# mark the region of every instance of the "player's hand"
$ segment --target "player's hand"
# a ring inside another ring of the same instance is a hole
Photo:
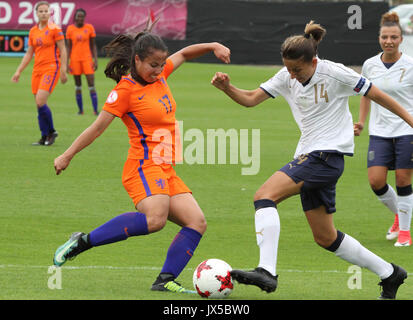
[[[224,91],[225,89],[229,87],[230,80],[229,75],[221,72],[216,72],[216,73],[212,79],[211,82],[212,86],[213,85],[217,88]]]
[[[12,77],[11,81],[17,83],[19,81],[20,75],[17,71]]]
[[[61,71],[61,75],[60,76],[61,82],[62,84],[66,83],[68,79],[67,78],[67,73],[65,71]]]
[[[354,126],[354,135],[356,136],[360,136],[362,131],[364,127],[364,125],[362,123],[358,122],[359,123],[355,123]]]
[[[54,166],[56,173],[56,175],[58,175],[69,166],[70,162],[71,159],[69,159],[63,155],[61,155],[55,159],[54,162]]]
[[[98,67],[98,62],[95,58],[93,61],[93,70],[96,71],[97,71]]]
[[[230,56],[231,54],[230,49],[221,44],[217,43],[216,42],[216,46],[214,50],[214,53],[217,58],[225,63],[230,63]]]

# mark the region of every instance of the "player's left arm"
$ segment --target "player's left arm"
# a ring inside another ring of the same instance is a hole
[[[60,75],[61,81],[63,84],[67,82],[67,53],[64,39],[62,39],[57,41],[56,40],[56,45],[57,45],[60,52],[61,64],[60,71]]]
[[[397,115],[405,121],[413,128],[413,116],[402,106],[394,99],[390,96],[382,91],[378,88],[376,86],[372,85],[366,96],[368,98]]]
[[[91,37],[90,40],[90,47],[93,59],[94,65],[94,71],[96,71],[98,67],[98,59],[97,50],[96,39],[95,37]]]
[[[230,49],[221,44],[217,42],[213,42],[211,43],[203,43],[191,45],[184,48],[171,55],[169,58],[172,60],[174,67],[174,71],[181,65],[185,62],[199,57],[204,55],[212,51],[217,58],[225,63],[230,63],[230,53],[231,55]]]

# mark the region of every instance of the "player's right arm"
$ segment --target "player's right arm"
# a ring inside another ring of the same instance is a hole
[[[12,77],[12,81],[17,83],[19,80],[20,76],[23,71],[27,66],[30,62],[33,56],[34,50],[32,46],[28,46],[28,47],[27,51],[22,59],[22,60],[15,73]]]
[[[98,118],[84,131],[79,135],[68,149],[61,155],[54,160],[54,165],[57,176],[58,175],[69,166],[70,162],[75,155],[89,145],[105,131],[115,117],[114,115],[106,111],[102,110],[99,114]]]
[[[228,74],[217,72],[211,81],[212,85],[221,90],[237,103],[246,107],[253,107],[259,104],[270,97],[265,91],[260,88],[253,90],[246,90],[240,89],[234,86],[230,83],[230,79]]]
[[[362,96],[360,102],[359,116],[359,120],[358,122],[354,124],[354,135],[359,137],[361,133],[364,128],[365,122],[369,112],[370,111],[371,101],[368,97],[364,96]]]

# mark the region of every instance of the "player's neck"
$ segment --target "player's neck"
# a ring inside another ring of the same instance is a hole
[[[386,53],[388,54],[384,53],[382,54],[381,59],[384,63],[393,63],[397,62],[400,58],[402,54],[402,53],[398,51],[398,52],[392,54]]]
[[[39,29],[41,30],[47,27],[48,25],[48,21],[44,21],[46,22],[39,21],[38,26]]]

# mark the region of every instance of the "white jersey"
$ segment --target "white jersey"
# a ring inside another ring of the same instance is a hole
[[[317,64],[315,72],[308,84],[304,86],[295,79],[292,79],[285,66],[276,75],[259,86],[273,97],[280,95],[284,97],[290,106],[294,117],[301,131],[301,136],[294,157],[314,151],[337,151],[351,156],[354,152],[354,136],[352,115],[349,110],[348,97],[354,95],[367,93],[371,85],[370,81],[344,65],[325,60],[317,59]]]
[[[403,54],[399,60],[388,69],[383,63],[381,59],[381,53],[363,62],[362,75],[374,82],[374,85],[389,95],[402,105],[410,114],[413,114],[413,58]],[[372,101],[369,124],[369,134],[384,137],[397,137],[405,135],[413,135],[413,129],[402,119],[396,115]]]

